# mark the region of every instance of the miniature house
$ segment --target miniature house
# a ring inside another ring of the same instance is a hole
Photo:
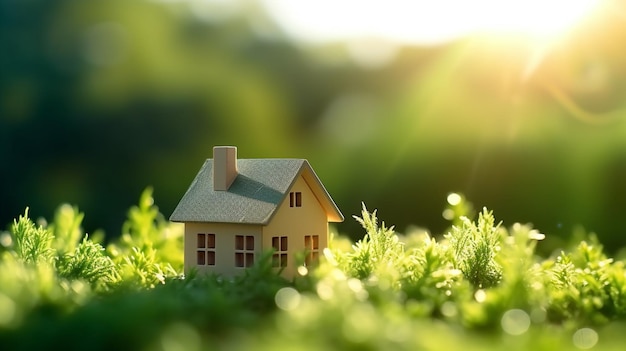
[[[236,275],[252,265],[264,251],[273,250],[272,265],[278,269],[283,269],[283,276],[294,276],[298,264],[310,265],[314,263],[328,243],[328,222],[340,222],[345,219],[306,159],[237,159],[237,147],[221,146],[213,149],[213,159],[207,159],[172,214],[169,220],[184,223],[184,266],[186,272],[196,267],[199,272],[212,272],[230,276]]]

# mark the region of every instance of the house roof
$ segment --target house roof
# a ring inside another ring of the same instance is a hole
[[[214,191],[213,186],[213,159],[207,159],[170,217],[170,221],[181,222],[214,222],[229,223],[268,224],[276,210],[299,175],[303,177],[324,209],[330,222],[340,222],[345,219],[306,159],[237,159],[238,174],[227,191]]]

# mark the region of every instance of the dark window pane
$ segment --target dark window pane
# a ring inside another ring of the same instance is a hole
[[[290,207],[294,207],[294,193],[292,192],[291,191],[289,195],[290,197]]]
[[[197,254],[197,264],[200,265],[204,265],[206,264],[206,260],[205,251],[198,251]]]
[[[319,236],[317,235],[313,235],[315,236],[312,236],[313,242],[313,246],[311,247],[315,250],[319,250]]]
[[[236,236],[235,249],[238,250],[243,250],[244,248],[244,238],[242,235],[238,235]]]
[[[281,254],[280,257],[281,262],[280,263],[280,267],[286,267],[287,265],[287,254]]]
[[[246,250],[254,250],[254,236],[246,236]]]
[[[311,236],[307,235],[306,235],[304,239],[304,242],[305,248],[310,250],[312,247]]]
[[[206,248],[206,243],[205,234],[200,233],[198,234],[197,235],[197,248]]]
[[[285,236],[280,238],[281,242],[280,243],[280,250],[283,251],[287,251],[288,249],[287,243],[288,243],[287,237]]]
[[[207,254],[207,265],[214,266],[215,264],[215,252],[213,251],[208,251]]]
[[[279,242],[279,237],[272,237],[272,246],[276,251],[280,251]]]
[[[215,248],[215,234],[207,234],[207,248]]]
[[[244,267],[244,257],[243,253],[235,253],[235,266],[238,267]]]
[[[247,267],[251,267],[253,265],[254,261],[254,254],[252,253],[246,253],[245,258],[245,266]]]
[[[302,203],[302,196],[301,192],[296,192],[295,195],[295,203],[296,207],[301,207]]]

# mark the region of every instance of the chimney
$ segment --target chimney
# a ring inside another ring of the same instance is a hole
[[[237,148],[233,146],[217,146],[213,148],[213,186],[215,191],[227,191],[237,175]]]

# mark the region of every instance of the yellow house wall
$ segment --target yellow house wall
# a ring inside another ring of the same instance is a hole
[[[222,274],[226,276],[233,276],[242,273],[245,268],[235,266],[235,235],[242,235],[254,236],[254,256],[255,261],[259,258],[262,251],[262,225],[219,223],[185,223],[184,250],[184,266],[185,272],[189,272],[193,268],[197,268],[199,273],[207,273],[212,272]],[[216,266],[197,266],[197,233],[211,233],[215,234],[215,262]]]
[[[296,257],[304,258],[305,247],[304,236],[309,235],[319,235],[319,255],[328,245],[328,230],[327,215],[307,183],[301,175],[288,192],[302,192],[302,207],[290,207],[289,193],[281,204],[267,226],[244,224],[222,223],[185,223],[184,250],[184,268],[186,273],[195,268],[201,273],[216,273],[228,276],[234,276],[242,273],[245,268],[235,266],[235,235],[255,236],[254,258],[256,263],[263,251],[272,249],[272,237],[288,236],[287,265],[282,272],[284,277],[294,277],[299,263]],[[215,234],[216,245],[215,250],[215,266],[197,266],[197,237],[198,233]]]
[[[287,266],[283,272],[283,276],[290,277],[296,275],[297,264],[303,262],[296,262],[296,254],[304,253],[305,249],[305,244],[304,239],[305,235],[319,235],[319,248],[320,256],[323,249],[328,246],[328,229],[327,216],[321,205],[302,176],[299,176],[289,192],[302,192],[302,207],[290,207],[289,193],[280,205],[270,223],[266,226],[262,227],[263,231],[262,239],[263,247],[267,249],[272,249],[272,237],[279,236],[288,236],[288,259]]]

